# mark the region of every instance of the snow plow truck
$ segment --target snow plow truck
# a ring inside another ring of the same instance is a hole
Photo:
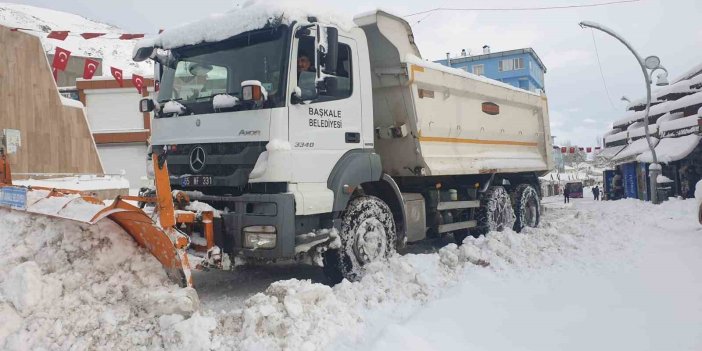
[[[131,199],[153,205],[160,224],[155,224],[148,213],[119,199],[86,221],[93,222],[104,216],[121,224],[141,245],[147,247],[183,284],[190,285],[187,249],[196,248],[203,252],[203,266],[223,267],[227,257],[259,262],[295,259],[319,263],[331,282],[360,278],[365,265],[382,260],[411,243],[450,234],[460,243],[468,235],[538,226],[540,219],[540,191],[538,177],[552,169],[551,142],[546,95],[530,92],[460,70],[425,61],[416,46],[410,26],[405,20],[380,10],[356,16],[353,23],[266,9],[244,9],[175,28],[139,42],[134,50],[134,61],[154,60],[158,92],[140,102],[139,110],[153,113],[150,157],[156,186]]]

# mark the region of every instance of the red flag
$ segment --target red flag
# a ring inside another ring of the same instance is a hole
[[[571,155],[573,153],[575,153],[575,147],[570,147],[570,151]]]
[[[56,83],[58,83],[57,74],[57,70],[54,66],[54,68],[52,68],[52,73]]]
[[[86,59],[85,62],[84,67],[83,78],[86,79],[92,79],[100,63],[99,61],[91,59]]]
[[[47,38],[55,39],[63,41],[64,40],[67,38],[69,31],[52,31],[48,34]]]
[[[56,49],[53,60],[52,65],[55,68],[62,71],[66,69],[67,63],[69,59],[71,52],[62,48],[58,47],[56,47]]]
[[[124,40],[136,39],[145,37],[144,36],[144,34],[122,34],[119,38],[119,39]]]
[[[87,40],[87,39],[91,39],[97,37],[105,35],[105,33],[83,33],[81,34],[80,34],[83,38]]]
[[[591,153],[592,151],[592,147],[587,147],[587,153]]]
[[[111,67],[111,73],[117,82],[120,87],[123,87],[123,77],[122,70],[114,67]]]
[[[154,83],[154,88],[155,92],[158,92],[160,89],[160,82],[159,80],[155,80]]]
[[[561,147],[561,151],[562,153],[566,153],[567,152],[567,148],[565,147]]]
[[[140,94],[141,92],[142,94],[142,90],[144,87],[144,79],[142,76],[134,74],[132,74],[132,79],[131,79],[134,86]]]

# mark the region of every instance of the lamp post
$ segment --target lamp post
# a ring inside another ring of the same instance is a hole
[[[657,182],[657,177],[660,173],[661,167],[658,163],[654,145],[652,144],[649,128],[649,114],[651,99],[651,93],[652,75],[657,69],[661,69],[665,72],[658,75],[657,84],[659,86],[668,85],[667,77],[668,73],[666,69],[660,64],[660,59],[656,56],[652,56],[642,59],[633,47],[622,37],[612,30],[595,22],[583,21],[578,24],[583,28],[592,28],[597,29],[610,35],[626,46],[635,57],[641,68],[645,79],[647,94],[646,106],[644,118],[644,129],[648,145],[652,155],[652,162],[649,168],[649,189],[651,189],[651,202],[658,205]],[[648,69],[651,71],[649,75]]]

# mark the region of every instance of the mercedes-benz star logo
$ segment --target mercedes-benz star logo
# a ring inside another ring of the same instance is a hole
[[[198,173],[204,169],[206,158],[206,154],[203,148],[198,146],[191,151],[189,159],[190,161],[190,167],[193,172]]]

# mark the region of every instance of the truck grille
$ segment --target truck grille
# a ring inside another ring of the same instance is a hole
[[[240,142],[236,143],[189,144],[167,147],[168,151],[168,170],[172,178],[172,183],[177,184],[177,177],[184,175],[199,175],[215,177],[216,184],[220,186],[235,187],[240,187],[248,183],[248,175],[253,168],[259,156],[265,149],[266,142]],[[204,167],[197,173],[191,169],[191,154],[196,147],[200,147],[204,150],[205,156]],[[164,146],[154,146],[155,151],[162,150]]]

